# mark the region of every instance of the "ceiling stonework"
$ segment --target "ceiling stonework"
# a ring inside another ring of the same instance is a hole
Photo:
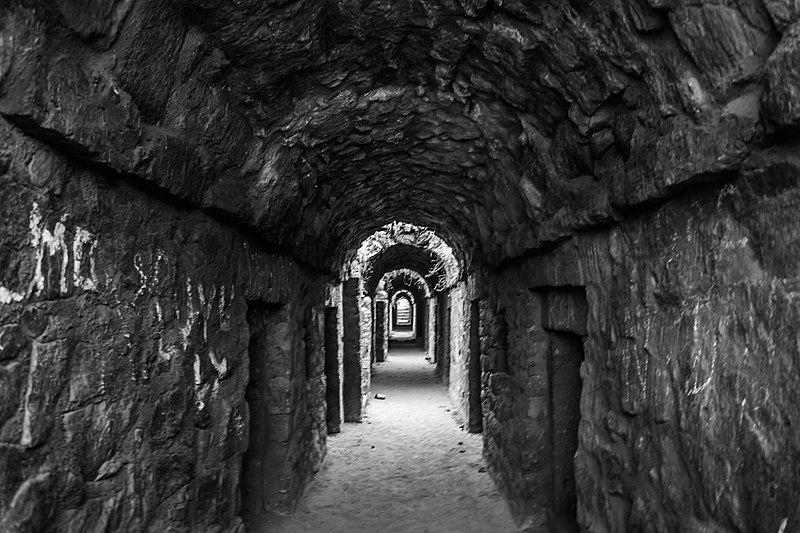
[[[604,2],[370,1],[284,2],[196,0],[136,2],[117,0],[94,10],[102,16],[85,18],[86,2],[24,2],[1,8],[4,39],[0,44],[0,113],[26,131],[101,167],[145,182],[220,218],[254,230],[264,243],[275,245],[322,269],[335,270],[333,261],[383,225],[397,219],[428,227],[483,262],[493,264],[559,240],[572,231],[620,219],[628,209],[658,201],[670,190],[697,179],[726,179],[771,135],[800,125],[800,113],[793,106],[798,71],[796,9],[778,2],[728,1],[717,2],[620,0]]]

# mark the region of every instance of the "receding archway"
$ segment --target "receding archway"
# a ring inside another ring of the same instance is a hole
[[[395,301],[395,326],[406,326],[410,327],[413,326],[413,305],[408,297],[402,296]]]
[[[412,293],[404,288],[395,292],[391,297],[389,309],[390,309],[390,330],[389,337],[390,341],[414,341],[417,337],[417,323],[415,319],[415,315],[417,311],[417,301]]]

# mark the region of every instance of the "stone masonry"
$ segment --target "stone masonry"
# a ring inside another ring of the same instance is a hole
[[[325,457],[326,437],[361,419],[370,394],[376,289],[385,274],[410,268],[421,280],[417,323],[459,422],[483,429],[485,464],[521,527],[533,531],[570,527],[593,533],[787,533],[800,530],[800,9],[798,0],[568,0],[393,0],[280,2],[196,0],[6,0],[0,4],[0,532],[242,532],[249,513],[292,512]],[[362,245],[378,234],[385,240],[358,276],[350,268]],[[385,227],[412,228],[402,240],[388,241]]]

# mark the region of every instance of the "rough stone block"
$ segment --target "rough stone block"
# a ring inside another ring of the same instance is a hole
[[[554,252],[534,259],[526,270],[529,280],[527,285],[531,288],[573,285],[579,285],[583,284],[580,268],[580,262],[576,260],[576,250],[573,241],[566,241],[558,246]]]
[[[584,336],[587,332],[586,325],[588,313],[585,291],[581,290],[563,291],[554,290],[546,292],[542,320],[542,326],[548,329],[569,332]]]
[[[0,427],[13,416],[16,414],[23,400],[23,394],[26,384],[25,380],[27,367],[23,361],[19,361],[8,364],[0,365]]]
[[[779,127],[800,126],[800,20],[788,29],[767,62],[766,73],[765,91],[763,99],[765,114]]]
[[[646,3],[646,0],[632,0],[628,5],[630,15],[636,29],[644,32],[661,30],[666,24],[665,16]]]
[[[114,454],[123,425],[122,415],[118,410],[120,406],[103,403],[90,405],[85,408],[67,413],[61,417],[64,426],[66,442],[72,447],[74,456],[79,464],[84,478],[88,480],[94,480],[99,474],[100,467]],[[107,467],[104,475],[109,475],[111,470]]]
[[[699,6],[684,5],[669,12],[669,18],[682,45],[702,71],[707,74],[710,83],[722,90],[744,77],[752,75],[758,58],[768,48],[769,24],[767,20],[752,20],[747,18],[735,8],[723,5],[704,4]]]
[[[73,351],[70,372],[69,388],[69,402],[81,405],[100,396],[107,394],[106,385],[106,359],[93,351],[83,344],[79,344]]]
[[[151,442],[165,444],[175,438],[183,427],[186,414],[190,411],[190,394],[184,388],[177,387],[164,392],[155,400],[147,429],[148,438]]]
[[[0,362],[2,362],[17,358],[20,354],[24,354],[30,343],[23,334],[18,324],[10,324],[0,327]]]
[[[293,398],[292,389],[293,379],[283,377],[279,378],[276,377],[269,380],[265,389],[266,395],[265,400],[267,408],[269,414],[273,415],[282,414],[288,414],[293,411],[294,406],[292,402]]]
[[[97,43],[99,40],[105,48],[113,43],[125,18],[134,0],[117,0],[110,2],[99,0],[84,2],[78,4],[63,0],[58,0],[57,5],[67,25],[87,42]]]
[[[623,209],[663,200],[671,194],[669,189],[682,188],[690,185],[719,182],[731,179],[753,148],[748,144],[759,130],[758,117],[727,115],[711,119],[700,125],[695,125],[683,119],[673,119],[669,125],[667,133],[657,137],[640,126],[634,134],[631,156],[625,164],[625,170],[614,177],[612,204]]]
[[[54,502],[58,499],[53,489],[54,476],[50,473],[44,472],[24,481],[17,491],[0,520],[0,529],[4,531],[26,533],[34,533],[42,530],[52,516],[55,510]]]
[[[794,23],[800,21],[800,0],[764,0],[764,4],[776,28],[782,32]]]
[[[39,307],[35,306],[28,306],[22,313],[19,324],[21,330],[23,334],[32,339],[38,338],[45,333],[50,323],[51,318],[47,312]]]
[[[56,403],[63,385],[69,356],[67,343],[62,340],[43,344],[34,341],[31,352],[28,387],[25,393],[23,409],[24,408],[21,444],[31,447],[39,445],[46,439],[54,421]]]
[[[528,406],[527,417],[533,419],[539,419],[546,416],[547,410],[547,402],[545,397],[540,396],[538,397],[532,397],[528,399]]]

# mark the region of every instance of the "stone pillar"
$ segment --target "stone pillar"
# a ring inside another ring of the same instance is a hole
[[[416,345],[424,351],[427,334],[427,307],[424,295],[420,292],[413,295],[415,299],[414,304],[414,330],[416,337]]]
[[[386,360],[388,348],[388,319],[387,315],[388,301],[388,297],[386,292],[382,290],[376,291],[374,309],[374,330],[373,343],[375,354],[375,362],[382,362]]]
[[[550,378],[550,385],[548,404],[552,458],[551,462],[553,487],[550,506],[553,518],[575,517],[577,501],[574,460],[578,445],[578,433],[580,418],[580,400],[582,385],[580,370],[583,359],[583,341],[581,336],[570,333],[550,331],[551,349],[548,362]]]
[[[481,367],[480,328],[480,304],[478,300],[475,300],[470,303],[469,329],[468,374],[468,400],[467,404],[468,410],[468,429],[470,433],[480,433],[483,429],[483,418],[481,394],[481,377],[482,372]]]
[[[342,293],[343,323],[343,367],[344,373],[343,394],[344,416],[345,422],[360,422],[368,396],[370,384],[370,379],[372,320],[372,305],[370,297],[362,297],[362,280],[358,278],[353,278],[344,282]]]
[[[343,368],[344,372],[343,381],[343,406],[345,422],[361,422],[361,397],[360,330],[360,286],[359,279],[355,278],[346,281],[343,285],[342,296],[343,320]]]
[[[291,511],[299,483],[294,472],[294,464],[287,459],[293,455],[289,451],[292,434],[294,407],[288,400],[292,395],[293,377],[293,364],[292,341],[289,309],[285,306],[268,306],[264,305],[247,311],[250,330],[249,354],[250,360],[250,379],[246,392],[250,415],[250,440],[248,449],[243,458],[243,509],[248,512],[276,511],[281,512]]]
[[[450,312],[450,291],[439,294],[436,307],[438,312],[437,321],[438,328],[435,348],[436,352],[436,374],[440,381],[447,384],[449,380],[451,319]]]
[[[360,314],[359,318],[360,326],[360,358],[361,376],[360,399],[360,414],[364,414],[369,397],[369,393],[371,386],[372,342],[373,332],[373,312],[372,299],[368,296],[362,296],[360,299]]]
[[[432,362],[436,361],[435,349],[436,337],[436,298],[432,296],[427,299],[426,303],[428,307],[427,319],[426,340],[425,350],[427,355],[430,357]]]
[[[342,377],[339,344],[340,343],[338,322],[339,318],[338,307],[328,307],[325,312],[325,330],[324,334],[326,389],[326,406],[327,410],[326,419],[328,434],[340,433],[342,418]]]

